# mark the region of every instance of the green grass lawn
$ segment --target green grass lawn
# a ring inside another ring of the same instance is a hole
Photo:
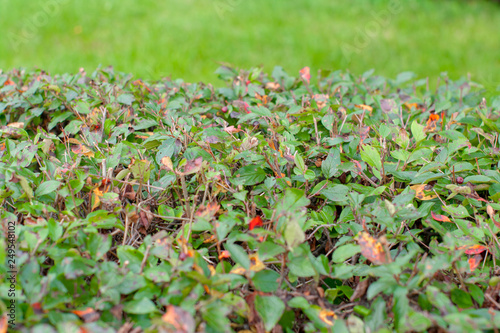
[[[243,68],[261,65],[268,71],[278,64],[294,74],[305,65],[313,69],[348,69],[356,75],[374,67],[377,73],[392,77],[403,71],[411,70],[421,77],[428,76],[435,78],[445,71],[454,79],[470,73],[472,78],[492,90],[500,84],[500,52],[497,35],[500,24],[500,5],[482,2],[420,0],[416,1],[394,0],[388,1],[360,0],[356,1],[302,0],[289,1],[201,0],[166,1],[100,0],[78,1],[74,0],[32,1],[0,0],[0,20],[3,32],[0,36],[0,68],[8,70],[14,67],[39,67],[57,73],[77,71],[81,66],[91,71],[98,66],[114,65],[120,71],[131,72],[141,77],[154,78],[165,76],[180,77],[188,81],[216,81],[214,72],[221,61]]]

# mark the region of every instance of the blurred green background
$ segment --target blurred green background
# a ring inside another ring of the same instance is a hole
[[[113,65],[117,70],[132,73],[137,77],[156,79],[166,76],[192,81],[207,81],[219,84],[214,73],[220,63],[228,63],[240,68],[248,68],[263,65],[268,73],[278,64],[295,75],[301,67],[310,66],[313,74],[318,69],[347,69],[356,74],[374,68],[377,74],[393,77],[402,71],[414,71],[420,78],[428,76],[435,81],[441,72],[447,72],[453,80],[470,73],[472,79],[494,90],[500,83],[500,5],[487,1],[375,0],[178,0],[43,0],[0,0],[0,69],[7,70],[17,67],[38,67],[54,73],[75,72],[81,67],[91,71],[100,65],[104,66]]]

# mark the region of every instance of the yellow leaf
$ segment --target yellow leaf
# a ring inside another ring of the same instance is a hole
[[[386,251],[381,241],[377,240],[368,233],[362,230],[357,237],[357,241],[361,248],[362,255],[375,264],[382,264],[390,262],[390,256],[388,256]]]
[[[237,267],[233,268],[230,272],[230,273],[235,274],[241,275],[245,275],[246,272],[245,268],[241,267]]]
[[[413,185],[409,187],[416,192],[416,198],[423,201],[427,200],[431,200],[437,197],[437,195],[433,193],[433,194],[426,195],[424,192],[428,186],[427,184],[422,184],[418,185]]]
[[[258,254],[256,253],[249,255],[250,263],[250,270],[257,272],[262,270],[265,268],[265,264],[260,260]]]
[[[333,311],[325,309],[322,309],[320,312],[319,317],[323,322],[330,326],[333,326],[334,323],[333,320],[337,319],[337,315]]]

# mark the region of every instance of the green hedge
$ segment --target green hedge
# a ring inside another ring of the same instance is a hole
[[[217,71],[226,87],[166,80],[148,83],[109,69],[56,76],[40,71],[18,70],[0,74],[0,193],[2,228],[0,259],[2,329],[12,319],[18,332],[131,332],[133,327],[149,332],[349,332],[425,331],[482,332],[500,328],[499,230],[500,186],[498,134],[500,99],[485,101],[479,86],[464,79],[453,81],[444,77],[438,90],[429,91],[427,79],[414,81],[413,73],[403,73],[390,80],[368,72],[357,78],[343,72],[321,72],[314,84],[306,67],[294,78],[277,66],[270,77],[258,69],[239,71],[221,66]]]

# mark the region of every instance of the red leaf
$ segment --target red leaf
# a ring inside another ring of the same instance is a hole
[[[472,272],[478,267],[482,259],[482,255],[480,254],[475,254],[475,255],[468,259],[469,266],[471,271]]]
[[[307,81],[308,85],[310,83],[310,79],[311,77],[310,72],[310,68],[308,67],[304,67],[299,71],[300,75],[300,76],[303,80]]]
[[[260,216],[255,216],[250,222],[249,226],[249,230],[253,230],[255,227],[259,227],[263,225],[263,222]]]
[[[436,214],[433,212],[431,212],[432,217],[437,221],[444,222],[451,222],[451,220],[447,217],[443,215]]]
[[[482,245],[480,245],[476,244],[476,245],[467,246],[459,247],[459,249],[461,249],[466,248],[465,253],[469,255],[474,254],[479,254],[487,250],[488,250],[488,248]]]

